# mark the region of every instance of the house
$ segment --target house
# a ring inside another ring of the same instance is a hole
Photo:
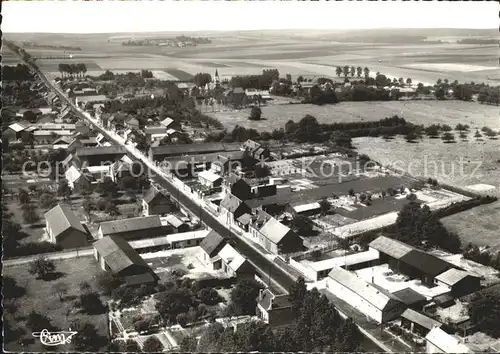
[[[225,193],[229,193],[235,196],[241,200],[244,201],[252,198],[253,196],[250,184],[244,179],[240,177],[233,173],[226,178],[224,182],[223,190]]]
[[[392,293],[395,296],[403,302],[407,307],[417,311],[422,309],[428,301],[427,302],[427,298],[414,290],[408,287]]]
[[[73,134],[73,132],[68,130],[33,130],[32,133],[33,138],[36,143],[41,144],[51,144],[58,139],[63,136],[67,137],[71,137]]]
[[[271,216],[259,230],[258,241],[261,246],[274,254],[283,254],[296,252],[304,249],[302,238],[296,233]]]
[[[71,149],[75,149],[81,147],[86,147],[90,148],[98,146],[97,137],[83,138],[80,136],[75,136],[75,137],[69,145],[68,148]]]
[[[59,204],[44,214],[46,222],[46,226],[45,229],[51,242],[61,246],[64,249],[84,247],[88,245],[87,239],[88,233],[84,228],[79,220],[70,208],[66,205]]]
[[[209,265],[213,269],[221,269],[222,265],[220,257],[218,255],[221,250],[227,243],[225,239],[212,229],[200,243],[201,252],[200,259],[204,264]]]
[[[199,246],[206,237],[209,232],[208,230],[197,230],[199,231],[184,232],[180,233],[176,233],[168,235],[166,237],[169,243],[171,249],[177,249],[191,247]]]
[[[161,139],[169,135],[167,132],[167,128],[165,126],[161,125],[159,126],[146,126],[144,130],[144,132],[148,141],[153,141],[156,139]]]
[[[70,144],[75,140],[68,136],[62,136],[54,141],[52,145],[52,148],[55,149],[68,149],[70,145]]]
[[[98,238],[102,238],[106,236],[119,236],[127,240],[131,240],[166,235],[166,229],[162,224],[159,215],[155,215],[153,216],[139,217],[110,221],[101,223],[98,229]]]
[[[401,315],[401,326],[408,329],[412,332],[417,334],[422,337],[424,337],[434,328],[441,327],[441,323],[426,316],[412,309],[406,309]]]
[[[396,272],[404,274],[414,279],[417,278],[429,286],[434,286],[436,277],[440,274],[448,270],[456,267],[449,263],[425,252],[421,251],[401,242],[384,236],[381,236],[370,243],[369,247],[379,251],[381,263],[388,263],[390,269]]]
[[[76,193],[80,193],[84,191],[89,191],[92,182],[88,175],[86,175],[79,170],[75,165],[71,165],[65,172],[65,177],[68,183],[68,186]]]
[[[206,154],[220,152],[229,151],[225,144],[221,143],[200,143],[198,144],[173,144],[161,146],[151,147],[149,151],[149,158],[153,161],[161,161],[166,158],[178,156],[186,156],[202,154]]]
[[[127,285],[134,286],[148,284],[154,284],[158,281],[158,277],[147,264],[144,260],[130,245],[126,240],[118,236],[107,236],[94,243],[94,255],[103,270],[110,271],[124,279]]]
[[[205,170],[199,173],[198,174],[198,179],[201,185],[202,185],[209,188],[209,189],[213,189],[221,187],[223,181],[222,177],[209,170]]]
[[[477,276],[471,274],[465,271],[453,268],[452,268],[435,277],[435,281],[437,285],[443,285],[448,286],[451,290],[451,294],[456,297],[460,297],[466,295],[476,292],[481,287],[480,283],[481,279]]]
[[[236,225],[242,229],[247,232],[249,231],[249,227],[252,221],[252,215],[247,213],[246,213],[236,219]]]
[[[236,197],[231,194],[226,194],[226,195],[220,204],[220,214],[225,217],[226,223],[230,224],[234,224],[236,219],[238,219],[242,215],[246,213],[251,213],[251,209],[244,203],[240,199]]]
[[[133,164],[125,162],[121,159],[120,159],[109,166],[109,174],[113,182],[119,182],[122,178],[127,177],[132,177],[134,176],[133,169]]]
[[[363,314],[379,323],[383,323],[398,318],[406,308],[404,304],[393,295],[371,283],[365,281],[354,273],[336,266],[330,273],[326,281],[326,287],[333,295],[346,302]]]
[[[74,155],[79,158],[82,164],[85,164],[89,166],[94,166],[108,164],[110,165],[116,161],[122,158],[126,155],[127,152],[124,146],[115,146],[104,147],[84,148],[77,148]]]
[[[473,353],[466,345],[462,343],[455,337],[447,333],[439,327],[435,327],[425,336],[426,342],[426,352],[429,353]]]
[[[231,245],[227,244],[220,250],[218,255],[220,258],[223,272],[229,277],[244,278],[254,278],[254,269],[253,267],[244,256],[243,256],[235,249]]]
[[[84,137],[88,137],[90,133],[90,127],[83,122],[81,121],[80,121],[75,124],[75,130],[78,134],[79,132],[79,136]]]
[[[72,132],[76,130],[76,125],[74,124],[69,124],[63,123],[65,124],[51,123],[42,123],[40,124],[33,124],[32,126],[36,128],[37,130],[52,131],[70,131]]]
[[[153,185],[146,191],[142,201],[143,211],[143,215],[147,216],[154,215],[165,215],[173,212],[177,210],[177,208],[174,204],[170,198],[170,196],[159,190]]]
[[[260,289],[259,296],[257,302],[256,315],[263,321],[272,327],[276,327],[293,323],[294,319],[292,309],[292,305],[288,298],[288,294],[280,295],[275,295],[268,289]]]
[[[318,214],[321,212],[321,207],[319,203],[317,202],[312,202],[314,203],[301,204],[293,206],[292,205],[289,209],[290,211],[294,217],[299,215],[306,216],[310,216]]]
[[[251,157],[252,156],[255,159],[260,161],[264,161],[270,158],[270,151],[267,147],[261,146],[263,145],[259,143],[249,139],[242,146],[242,150],[247,151]]]
[[[25,130],[27,127],[23,125],[18,123],[16,123],[9,125],[2,133],[2,137],[8,139],[9,141],[13,141],[21,138],[21,132]]]
[[[132,129],[139,129],[139,121],[137,119],[133,117],[129,117],[125,122],[126,126]]]
[[[188,232],[190,228],[188,224],[183,221],[176,216],[172,214],[168,215],[167,215],[165,219],[167,223],[173,227],[176,231],[177,232]]]
[[[181,128],[180,124],[171,118],[169,116],[159,123],[163,126],[170,129],[180,130]]]

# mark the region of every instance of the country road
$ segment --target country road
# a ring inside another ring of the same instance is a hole
[[[108,139],[117,143],[125,147],[129,153],[129,157],[136,161],[140,161],[155,173],[151,178],[153,182],[157,183],[168,191],[182,205],[193,214],[199,216],[204,223],[224,237],[231,240],[230,242],[241,252],[258,271],[265,282],[270,284],[273,289],[279,293],[289,292],[288,290],[296,280],[294,276],[288,273],[262,254],[252,245],[250,240],[245,239],[226,227],[224,224],[213,215],[204,209],[202,203],[197,203],[177,187],[146,157],[132,146],[125,144],[124,139],[117,135],[104,129],[97,120],[92,118],[88,113],[84,112],[75,105],[62,91],[53,80],[46,77],[44,73],[30,63],[28,63],[50,89],[52,89],[60,98],[64,102],[82,119],[87,121],[104,135]]]

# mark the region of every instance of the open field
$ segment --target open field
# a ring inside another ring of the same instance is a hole
[[[447,124],[453,127],[458,123],[467,124],[474,128],[480,128],[487,126],[493,129],[500,129],[500,110],[498,106],[482,105],[476,102],[453,101],[397,101],[375,102],[344,102],[334,105],[317,106],[312,104],[270,105],[261,107],[263,120],[259,121],[249,121],[250,109],[211,113],[206,113],[219,120],[230,131],[237,125],[255,129],[259,131],[270,131],[284,127],[286,123],[290,119],[297,122],[307,114],[314,116],[321,123],[352,122],[373,121],[396,115],[404,118],[411,123],[428,125],[435,124]]]
[[[415,175],[437,178],[439,181],[460,187],[481,183],[488,184],[497,188],[487,192],[492,195],[500,196],[500,140],[492,140],[476,141],[470,132],[470,140],[466,142],[458,141],[453,144],[445,144],[438,139],[431,139],[425,138],[421,142],[410,144],[399,138],[387,142],[380,138],[360,138],[354,139],[355,145],[360,153],[366,153],[372,158],[385,165],[397,163],[398,166],[404,168],[413,165],[410,172]],[[451,230],[456,231],[464,243],[472,242],[481,245],[488,245],[496,249],[500,249],[499,227],[498,223],[500,215],[500,201],[492,204],[485,205],[444,218],[443,223]],[[460,159],[463,159],[463,169],[460,168]]]
[[[25,324],[28,314],[33,310],[50,318],[51,324],[63,331],[68,331],[73,320],[92,323],[97,329],[98,334],[103,337],[103,343],[107,344],[107,314],[90,315],[82,312],[76,302],[80,293],[79,284],[85,281],[89,283],[93,289],[96,289],[96,275],[101,271],[93,257],[82,257],[56,261],[56,269],[59,279],[43,281],[28,273],[30,264],[3,267],[3,275],[11,277],[17,282],[17,286],[26,289],[15,298],[11,299],[4,299],[4,317],[7,313],[23,332],[18,341],[13,341],[6,338],[5,350],[19,352],[23,351],[36,352],[41,352],[45,351],[40,342],[31,335],[31,330]],[[54,290],[54,284],[63,283],[68,284],[68,292],[61,302]],[[22,339],[29,343],[23,346],[18,343]],[[62,350],[71,350],[71,346],[62,346]],[[42,331],[42,327],[36,331]]]
[[[452,39],[447,43],[433,44],[426,42],[389,43],[378,41],[370,44],[370,38],[379,36],[377,31],[359,32],[352,35],[335,31],[271,31],[209,32],[194,34],[209,37],[213,43],[189,48],[146,46],[142,47],[122,46],[120,42],[133,38],[138,38],[136,34],[81,35],[73,34],[10,34],[5,37],[18,41],[33,40],[40,44],[60,45],[81,47],[82,51],[71,51],[74,60],[94,62],[96,66],[111,70],[144,69],[157,70],[167,68],[182,70],[193,75],[199,72],[213,72],[214,68],[219,68],[219,74],[223,77],[256,73],[267,67],[274,67],[284,74],[289,73],[293,76],[304,75],[335,76],[335,66],[340,65],[368,66],[373,73],[378,71],[392,77],[411,77],[414,82],[434,83],[438,78],[452,80],[483,82],[493,84],[500,76],[498,69],[498,49],[496,45],[467,45],[454,43],[458,39],[465,38],[468,34],[453,30],[441,30],[449,36],[441,36],[437,33],[422,32],[426,36]],[[28,51],[37,56],[52,55],[68,55],[69,51],[49,49],[29,48]],[[486,30],[477,32],[477,37],[492,38],[499,34]],[[165,37],[179,35],[178,33],[148,34],[140,34],[139,37],[160,36]],[[470,34],[476,30],[467,30]]]

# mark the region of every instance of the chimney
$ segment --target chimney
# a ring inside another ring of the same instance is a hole
[[[260,289],[259,292],[259,301],[262,301],[263,297],[263,289]]]

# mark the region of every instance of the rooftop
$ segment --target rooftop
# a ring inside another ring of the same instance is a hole
[[[84,233],[87,233],[79,220],[70,208],[69,206],[62,204],[58,204],[58,205],[46,212],[44,216],[45,216],[46,222],[50,227],[54,236],[57,237],[69,228],[73,228],[78,230]]]
[[[205,170],[198,173],[198,176],[212,183],[216,182],[216,181],[221,179],[222,177],[209,170]]]
[[[220,251],[219,254],[218,254],[225,264],[229,267],[234,271],[236,271],[243,265],[246,260],[239,252],[230,245],[226,244]]]
[[[289,232],[294,232],[277,220],[272,217],[261,227],[260,231],[265,237],[277,245]]]
[[[468,347],[464,344],[459,342],[459,340],[453,336],[447,333],[440,328],[434,328],[426,335],[425,339],[437,347],[445,353],[469,353],[471,352]]]
[[[162,227],[161,221],[159,215],[155,215],[151,216],[123,219],[100,223],[100,228],[104,236],[109,235],[122,233],[134,231],[145,230],[149,229]]]
[[[127,152],[125,148],[126,147],[115,145],[111,146],[105,147],[84,147],[76,148],[76,155],[80,157],[84,156],[107,155],[117,155],[124,154],[124,156]]]
[[[415,311],[411,309],[407,309],[402,313],[401,317],[419,325],[425,328],[430,330],[434,328],[435,327],[440,327],[441,323],[426,316]]]
[[[132,265],[137,265],[145,267],[148,267],[147,263],[142,258],[132,247],[126,240],[119,236],[107,236],[94,243],[94,247],[114,273],[115,272],[119,272]]]
[[[369,244],[370,247],[388,255],[396,259],[399,259],[410,252],[414,248],[406,244],[397,240],[389,238],[385,236],[380,236]]]
[[[318,272],[331,269],[335,267],[343,267],[358,264],[375,260],[379,259],[379,252],[373,249],[364,252],[356,253],[345,256],[337,257],[324,260],[316,262],[308,261],[304,261],[300,262],[306,264],[315,271]]]
[[[452,286],[454,285],[463,279],[469,276],[471,276],[475,277],[475,276],[465,271],[453,268],[452,268],[437,276],[436,279],[437,280],[447,285]]]
[[[212,230],[207,234],[207,235],[202,241],[199,246],[211,257],[213,257],[217,255],[219,250],[225,245],[225,241],[223,237],[221,236],[216,232]]]

